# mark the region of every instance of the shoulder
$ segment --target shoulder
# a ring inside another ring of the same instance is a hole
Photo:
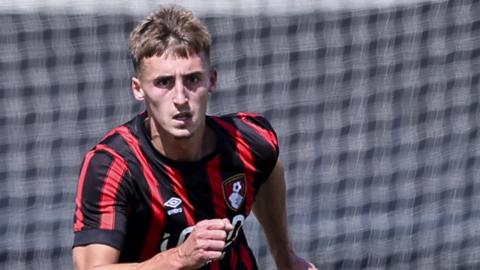
[[[239,128],[243,128],[246,125],[250,127],[256,128],[260,128],[266,130],[274,132],[274,129],[268,120],[262,115],[257,113],[245,112],[238,112],[236,113],[229,114],[218,116],[212,116],[211,118],[217,122],[225,122],[234,125]]]
[[[238,112],[238,113],[209,117],[222,129],[226,131],[228,135],[238,140],[252,141],[258,144],[267,144],[274,148],[276,153],[278,150],[278,140],[274,129],[268,120],[261,114],[245,112]]]
[[[117,126],[106,132],[103,136],[92,149],[91,149],[89,153],[93,152],[97,154],[103,155],[107,155],[113,158],[128,159],[128,157],[132,155],[132,150],[136,145],[140,146],[139,139],[139,133],[140,131],[138,127],[141,120],[142,115],[138,115],[127,122]]]

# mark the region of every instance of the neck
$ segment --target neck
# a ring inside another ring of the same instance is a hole
[[[214,151],[216,144],[216,137],[212,129],[204,123],[194,135],[188,138],[177,138],[163,132],[160,132],[159,128],[154,123],[152,118],[147,118],[146,124],[151,136],[151,140],[154,148],[167,158],[177,161],[194,161],[199,160]]]

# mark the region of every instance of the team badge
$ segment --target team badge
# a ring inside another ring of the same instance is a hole
[[[223,182],[223,187],[224,197],[227,204],[232,210],[237,211],[242,205],[245,199],[246,193],[246,182],[244,174],[238,174],[229,178]]]

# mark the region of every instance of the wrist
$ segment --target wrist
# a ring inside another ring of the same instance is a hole
[[[183,270],[189,270],[196,269],[192,267],[191,263],[188,259],[186,255],[184,254],[180,248],[181,247],[176,247],[171,249],[170,249],[172,253],[172,263],[176,268],[174,269]]]
[[[278,249],[271,251],[273,257],[279,270],[286,269],[292,269],[296,256],[295,252],[293,250],[290,246],[291,245],[285,245],[285,247],[280,249]]]
[[[284,243],[286,244],[278,245],[277,248],[273,248],[270,250],[273,257],[276,258],[285,260],[289,260],[292,255],[295,255],[295,253],[293,250],[293,249],[289,243]]]
[[[155,257],[157,262],[159,262],[155,265],[160,265],[164,266],[157,269],[185,270],[190,270],[195,268],[190,267],[185,257],[181,255],[180,251],[179,251],[178,247],[174,247],[176,248],[173,248],[157,254]]]

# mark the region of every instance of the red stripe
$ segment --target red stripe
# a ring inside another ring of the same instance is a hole
[[[211,263],[209,269],[212,270],[220,270],[220,261],[216,260],[212,262]]]
[[[251,255],[249,251],[246,246],[242,243],[240,245],[240,252],[242,260],[243,263],[246,269],[251,269],[253,268],[253,264]]]
[[[231,264],[230,265],[231,269],[237,269],[238,258],[237,254],[238,254],[237,250],[234,250],[233,246],[232,249],[230,253],[231,254],[230,261]]]
[[[195,220],[193,215],[194,209],[193,205],[189,202],[187,195],[188,194],[186,190],[185,186],[183,183],[183,179],[179,171],[165,165],[164,168],[165,168],[169,178],[172,181],[173,185],[174,192],[179,196],[183,203],[184,207],[184,212],[188,223],[188,227],[195,224]]]
[[[123,161],[125,164],[123,157],[110,147],[104,144],[97,144],[94,150],[97,151],[104,151],[109,153],[114,159],[118,159]]]
[[[223,218],[227,217],[227,208],[225,204],[222,186],[222,178],[220,172],[220,157],[216,156],[215,158],[208,162],[207,167],[207,171],[208,177],[210,184],[212,198],[213,202],[215,218]],[[219,261],[214,261],[209,269],[214,270],[220,270],[220,265]]]
[[[148,233],[146,237],[144,247],[141,253],[141,259],[142,261],[150,258],[157,253],[160,242],[160,235],[163,230],[165,217],[165,213],[163,210],[163,204],[164,202],[159,191],[157,180],[150,165],[143,154],[140,147],[138,140],[132,135],[127,127],[122,126],[115,129],[124,139],[127,142],[131,149],[135,154],[140,163],[144,175],[150,190],[152,202],[151,203],[153,214]]]
[[[253,156],[252,151],[240,132],[235,126],[223,120],[218,117],[212,117],[216,122],[229,132],[233,139],[241,160],[243,164],[245,169],[244,173],[247,181],[247,191],[250,187],[253,191],[253,175],[256,170],[254,166],[254,160]],[[254,192],[246,192],[247,196],[246,201],[246,213],[249,213],[253,202],[253,196]]]
[[[277,152],[278,142],[277,138],[273,131],[259,127],[246,119],[253,115],[242,113],[237,114],[240,116],[244,123],[251,127],[253,129],[265,139],[272,147],[275,152]]]
[[[103,150],[108,152],[113,155],[114,159],[112,164],[109,169],[105,178],[104,183],[101,194],[102,194],[101,199],[99,204],[101,212],[100,223],[100,229],[106,229],[110,230],[114,229],[115,225],[115,207],[117,194],[123,177],[127,169],[126,163],[121,156],[117,154],[114,150],[105,145],[97,145],[96,150]]]
[[[107,133],[106,133],[102,139],[100,140],[103,141],[109,137],[117,133],[117,129],[113,129],[111,130]]]
[[[92,150],[86,154],[85,159],[79,178],[76,199],[75,203],[76,205],[75,218],[74,231],[77,232],[82,230],[84,226],[84,216],[82,210],[82,205],[83,195],[84,185],[88,168],[92,158],[93,158],[95,152]]]
[[[210,183],[210,186],[212,194],[214,208],[215,218],[223,218],[227,217],[227,210],[226,205],[224,201],[224,198],[222,186],[222,178],[220,172],[220,158],[218,156],[213,159],[207,164],[207,172]]]

